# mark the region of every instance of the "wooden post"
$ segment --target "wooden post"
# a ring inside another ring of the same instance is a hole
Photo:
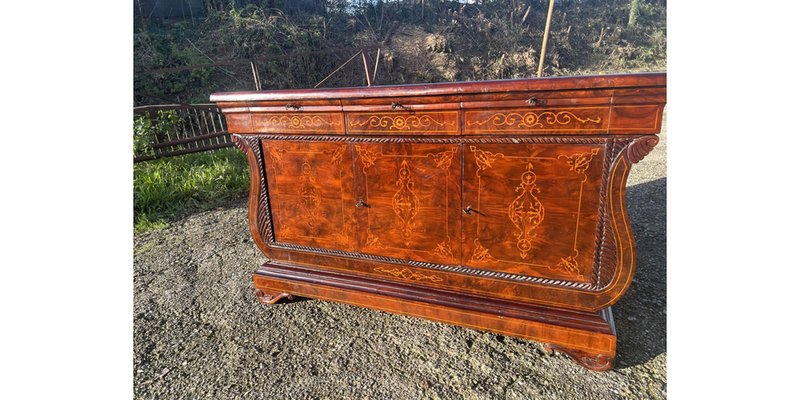
[[[372,79],[373,83],[376,81],[377,72],[378,68],[378,65],[380,61],[381,48],[378,48],[374,66],[373,71]]]
[[[260,78],[257,67],[253,61],[250,62],[250,63],[253,76],[255,84],[255,90],[261,90],[260,79]]]
[[[543,65],[545,54],[546,48],[549,32],[551,20],[554,4],[554,0],[550,0],[549,6],[544,33],[538,69],[537,73],[537,77],[542,77]]]
[[[367,82],[367,86],[371,86],[372,84],[372,80],[370,74],[368,62],[366,55],[366,53],[362,48],[361,52],[365,73],[366,80]]]

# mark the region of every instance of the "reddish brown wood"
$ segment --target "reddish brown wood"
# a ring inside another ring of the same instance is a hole
[[[254,282],[257,289],[270,293],[291,293],[295,295],[339,302],[473,328],[539,341],[558,346],[558,350],[567,349],[607,360],[612,367],[616,346],[616,333],[607,311],[594,313],[552,309],[454,293],[406,284],[389,283],[381,281],[319,271],[313,268],[298,268],[268,263],[261,266],[254,275]]]
[[[284,299],[289,300],[293,300],[294,296],[288,293],[284,292],[273,294],[269,294],[265,293],[265,291],[261,289],[257,289],[255,294],[258,300],[263,304],[267,304],[271,305],[276,303]]]
[[[562,346],[547,343],[545,346],[547,352],[557,351],[566,355],[579,364],[590,370],[599,371],[605,371],[613,368],[615,356],[594,351],[588,351]]]
[[[625,183],[632,164],[642,159],[656,144],[665,98],[665,74],[637,74],[629,75],[322,90],[262,92],[214,95],[229,121],[239,127],[234,141],[247,154],[251,170],[251,191],[248,216],[255,243],[270,260],[254,274],[255,287],[267,293],[286,293],[337,301],[547,342],[590,369],[603,370],[612,367],[617,342],[609,307],[626,292],[635,271],[635,247],[625,208]],[[274,114],[290,118],[322,112],[341,119],[341,127],[331,131],[309,127],[308,132],[251,123]]]
[[[596,236],[599,217],[600,195],[606,148],[603,144],[585,145],[543,144],[535,146],[523,146],[512,144],[488,144],[484,145],[470,145],[465,155],[463,187],[465,205],[473,208],[474,212],[464,217],[464,252],[463,265],[538,277],[590,283],[596,250]]]
[[[263,140],[262,145],[264,153],[264,163],[269,190],[273,227],[277,241],[314,247],[356,251],[355,236],[353,177],[353,160],[352,147],[344,143],[323,143]]]
[[[459,134],[459,110],[435,111],[409,111],[404,110],[391,112],[347,112],[347,134]]]
[[[366,143],[353,145],[356,151],[357,198],[366,203],[357,211],[359,246],[360,252],[423,262],[427,261],[457,265],[461,258],[460,238],[461,234],[461,181],[460,146],[453,144],[381,144]],[[407,273],[405,268],[379,267],[373,270],[380,274],[419,280],[438,282],[443,278],[419,271]]]

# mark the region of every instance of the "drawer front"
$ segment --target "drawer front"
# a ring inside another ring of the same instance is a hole
[[[344,128],[343,117],[341,113],[319,112],[301,112],[293,113],[265,112],[265,113],[252,113],[252,131],[255,133],[292,133],[315,134],[344,134]]]
[[[373,112],[347,112],[347,134],[419,134],[442,135],[458,135],[460,129],[459,118],[460,112],[456,110],[430,111],[425,110],[421,111]]]
[[[464,134],[506,133],[561,133],[568,134],[572,133],[591,132],[601,133],[608,130],[609,122],[609,106],[591,106],[587,107],[563,107],[533,108],[464,110]]]

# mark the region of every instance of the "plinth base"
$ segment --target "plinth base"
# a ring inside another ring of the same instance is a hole
[[[412,285],[312,269],[307,266],[301,268],[265,262],[254,274],[254,282],[259,300],[271,305],[284,298],[290,299],[293,295],[343,303],[491,332],[542,342],[546,344],[545,349],[561,351],[583,367],[598,371],[607,370],[613,368],[616,351],[616,333],[610,307],[596,313],[552,308]]]

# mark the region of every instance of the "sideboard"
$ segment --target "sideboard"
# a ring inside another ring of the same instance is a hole
[[[267,260],[253,274],[257,298],[265,304],[300,296],[350,304],[539,341],[593,370],[612,369],[616,353],[616,333],[610,306],[619,300],[630,284],[636,268],[635,242],[626,211],[625,186],[630,167],[647,155],[657,143],[666,97],[666,73],[633,74],[344,88],[215,93],[210,97],[223,112],[235,144],[248,156],[251,180],[248,217],[250,233]]]

